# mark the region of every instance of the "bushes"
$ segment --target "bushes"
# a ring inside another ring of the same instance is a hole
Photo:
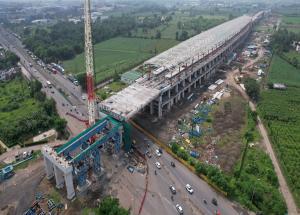
[[[251,78],[246,78],[244,82],[246,90],[246,92],[250,98],[254,100],[254,101],[258,101],[260,93],[260,89],[259,84],[256,82],[257,81]]]

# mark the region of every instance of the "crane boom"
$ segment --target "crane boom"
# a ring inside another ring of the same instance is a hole
[[[96,112],[95,102],[94,81],[94,64],[93,59],[94,61],[93,50],[92,37],[91,18],[91,14],[90,7],[91,9],[90,0],[85,0],[84,7],[85,27],[85,54],[86,72],[87,84],[88,104],[88,108],[89,126],[91,126],[95,124]]]

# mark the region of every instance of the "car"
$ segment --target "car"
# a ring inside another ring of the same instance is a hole
[[[182,206],[179,205],[179,204],[175,204],[177,205],[175,206],[177,211],[178,211],[179,214],[183,214],[183,210]]]
[[[132,166],[128,166],[127,168],[130,173],[133,173],[134,171],[134,167]]]
[[[159,148],[158,150],[160,154],[163,154],[162,148]]]
[[[169,189],[170,189],[172,194],[176,194],[176,190],[174,186],[170,185]]]
[[[193,194],[194,190],[192,188],[190,184],[186,184],[185,188],[186,188],[187,191],[191,194]]]
[[[171,161],[171,165],[172,167],[176,167],[175,163]]]
[[[161,155],[161,154],[158,149],[155,151],[155,152],[158,157],[162,156]]]
[[[161,164],[158,162],[155,163],[155,164],[158,169],[161,169]]]
[[[218,206],[218,203],[216,199],[214,197],[211,202],[212,202],[213,205]]]
[[[147,150],[145,154],[149,157],[147,158],[149,158],[153,157],[152,156],[150,152],[148,151]]]

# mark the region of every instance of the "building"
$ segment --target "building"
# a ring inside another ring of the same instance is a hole
[[[8,70],[0,70],[0,81],[6,81],[10,80],[16,76],[19,71],[19,69],[17,68],[12,68]]]
[[[252,17],[244,15],[224,23],[199,34],[156,56],[144,62],[144,66],[150,74],[135,81],[136,82],[114,95],[99,104],[101,111],[105,112],[121,120],[126,120],[132,117],[140,111],[145,111],[162,119],[163,113],[170,111],[173,105],[179,103],[181,100],[190,95],[192,88],[200,87],[209,82],[219,66],[225,63],[228,58],[247,38],[251,31],[253,26],[261,16],[261,12]]]
[[[142,73],[141,73],[137,71],[132,70],[122,74],[121,76],[121,80],[123,83],[130,84],[134,83],[135,81],[141,77],[142,77]]]
[[[274,89],[283,90],[287,89],[286,85],[281,83],[274,83],[273,86]]]

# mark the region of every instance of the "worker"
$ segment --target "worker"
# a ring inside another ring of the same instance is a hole
[[[155,171],[155,175],[157,175],[156,169]]]
[[[174,198],[172,194],[171,199],[173,202],[174,200]]]

